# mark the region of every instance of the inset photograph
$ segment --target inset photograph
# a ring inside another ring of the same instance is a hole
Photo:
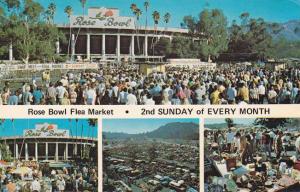
[[[1,191],[41,191],[46,192],[61,191],[80,191],[93,192],[98,191],[98,137],[98,123],[97,119],[2,119],[0,122],[0,159]]]
[[[199,119],[103,119],[103,191],[107,192],[120,191],[131,191],[135,192],[150,191],[161,191],[165,192],[176,191],[199,192],[199,158]]]
[[[205,169],[205,191],[210,192],[227,191],[234,192],[238,191],[249,192],[257,191],[260,192],[296,192],[300,191],[300,123],[300,119],[280,118],[268,118],[246,119],[229,118],[225,119],[205,119],[204,141],[205,143],[204,149]]]

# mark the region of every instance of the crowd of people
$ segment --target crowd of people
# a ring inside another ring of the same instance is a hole
[[[35,161],[29,161],[24,162],[20,161],[16,161],[9,165],[1,168],[0,177],[0,188],[1,192],[27,192],[55,192],[72,191],[76,192],[85,191],[93,191],[93,192],[98,190],[98,178],[97,167],[92,165],[92,163],[85,164],[83,163],[72,163],[72,167],[68,168],[64,167],[60,168],[51,168],[45,164],[40,164]],[[18,170],[19,167],[23,170],[27,170],[23,174],[14,172],[14,170]]]
[[[256,126],[254,127],[246,126],[236,128],[229,126],[223,129],[212,129],[206,128],[204,133],[205,139],[205,157],[207,164],[205,168],[205,191],[211,192],[216,191],[289,191],[295,192],[300,190],[300,169],[299,165],[300,159],[300,136],[299,129],[292,125],[287,127],[279,126],[270,127]]]
[[[205,138],[212,143],[216,143],[217,145],[212,145],[211,148],[217,147],[217,152],[221,153],[225,151],[230,154],[239,154],[242,164],[246,165],[250,163],[254,163],[255,155],[262,152],[265,153],[267,159],[272,160],[273,158],[280,159],[283,157],[295,155],[293,156],[297,159],[300,159],[300,134],[296,135],[291,134],[289,131],[284,131],[277,129],[270,129],[244,130],[234,131],[231,129],[227,129],[229,130],[223,131],[219,130],[214,132],[206,132]],[[288,151],[295,151],[297,152],[294,154],[288,154]]]
[[[19,87],[10,86],[10,82],[6,81],[1,91],[0,104],[3,105],[187,105],[191,104],[198,105],[206,105],[211,104],[215,105],[226,104],[296,104],[300,103],[300,70],[293,68],[277,71],[273,71],[260,68],[256,68],[248,69],[244,68],[228,69],[218,69],[213,71],[205,70],[182,69],[168,68],[164,74],[159,72],[146,75],[139,73],[137,67],[122,66],[120,67],[102,68],[94,72],[67,72],[56,80],[45,79],[39,82],[35,77],[31,82],[25,82]]]

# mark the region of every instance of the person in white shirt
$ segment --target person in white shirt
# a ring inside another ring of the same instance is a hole
[[[234,152],[240,152],[241,148],[240,141],[241,134],[238,132],[237,132],[234,138]]]
[[[263,104],[264,103],[265,93],[266,95],[266,90],[263,82],[260,82],[260,85],[258,86],[259,100],[259,104]]]
[[[63,192],[65,189],[65,185],[66,185],[65,181],[62,177],[58,177],[60,178],[58,179],[56,184],[59,191],[59,192]]]
[[[152,95],[150,94],[147,95],[147,100],[145,101],[145,105],[155,105],[155,101],[152,99]]]
[[[119,100],[118,98],[119,104],[124,105],[127,103],[127,97],[128,95],[127,88],[123,88],[119,94]]]
[[[64,97],[65,93],[67,93],[67,89],[66,91],[65,87],[63,87],[61,82],[59,82],[57,89],[56,87],[58,101],[61,106],[62,100]]]
[[[171,105],[171,101],[169,99],[168,95],[164,94],[163,97],[162,103],[160,104],[165,105]]]
[[[96,90],[95,90],[93,85],[92,85],[90,86],[89,87],[87,91],[86,91],[84,96],[86,100],[86,104],[89,105],[95,105],[96,98],[97,94],[96,96]]]
[[[67,87],[69,83],[67,79],[67,77],[63,76],[60,82],[62,83],[62,86]]]
[[[137,105],[137,99],[135,95],[133,93],[132,95],[132,90],[130,89],[129,88],[127,97],[127,101],[126,105]]]
[[[37,178],[31,183],[31,191],[36,192],[40,192],[41,190],[41,186]]]
[[[273,86],[272,85],[271,89],[268,94],[268,98],[269,104],[276,104],[277,102],[277,95],[276,91],[275,91]]]

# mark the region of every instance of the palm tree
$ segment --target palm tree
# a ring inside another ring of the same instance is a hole
[[[140,54],[140,46],[138,32],[139,28],[137,27],[139,27],[138,24],[140,18],[142,14],[142,11],[138,8],[136,4],[131,4],[130,8],[133,14],[135,15],[136,19],[135,28],[136,26],[136,33],[138,44],[138,50]]]
[[[228,128],[230,128],[234,126],[234,122],[233,119],[229,118],[225,118],[225,122],[226,122]]]
[[[152,15],[154,22],[154,28],[156,29],[160,19],[160,13],[158,11],[154,11]]]
[[[54,23],[54,17],[56,10],[56,5],[54,3],[50,3],[48,7],[48,9],[50,17],[52,24]]]
[[[132,3],[130,6],[130,10],[134,13],[134,12],[137,8],[136,4]]]
[[[76,134],[76,140],[75,145],[76,149],[75,154],[74,154],[77,159],[78,145],[77,147],[78,135],[78,119],[75,119],[76,123],[76,132],[75,130]]]
[[[17,134],[15,128],[14,124],[14,120],[12,117],[11,121],[12,125],[12,130],[15,136]],[[16,157],[16,136],[14,139],[14,160]]]
[[[164,21],[166,25],[165,29],[167,30],[168,24],[169,23],[171,18],[171,14],[167,12],[164,16]]]
[[[85,11],[85,5],[87,0],[79,0],[81,4],[82,8],[82,17],[84,17]],[[79,27],[75,40],[75,44],[74,42],[75,46],[77,41],[81,28],[81,25],[79,25]]]
[[[147,0],[144,2],[144,6],[146,14],[145,28],[146,31],[148,24],[148,10],[150,5],[149,0]]]
[[[88,122],[89,126],[96,127],[98,123],[98,120],[96,119],[88,119]]]
[[[69,56],[69,52],[71,41],[71,35],[72,37],[71,30],[71,22],[70,17],[73,13],[73,10],[71,6],[69,5],[65,7],[64,11],[67,15],[69,20],[69,35],[68,50],[68,58]]]
[[[98,120],[96,119],[88,119],[88,123],[90,128],[93,127],[93,128],[97,128],[98,122]],[[93,136],[93,131],[91,131],[91,139]]]
[[[151,46],[153,49],[153,56],[154,54],[154,36],[157,32],[157,28],[160,18],[160,13],[158,11],[154,11],[152,14],[152,16],[154,23],[154,32],[152,40]]]

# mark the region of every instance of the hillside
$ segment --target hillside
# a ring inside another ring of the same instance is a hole
[[[176,122],[172,123],[169,123],[158,128],[153,131],[139,134],[116,133],[108,132],[103,132],[104,137],[107,139],[124,139],[133,138],[137,139],[146,138],[150,138],[171,139],[176,139],[193,140],[197,140],[199,137],[199,125],[198,125],[194,123],[187,123]]]
[[[282,29],[281,30],[278,34],[274,35],[275,38],[283,37],[287,39],[287,40],[294,41],[299,41],[300,39],[300,20],[293,20],[280,24]]]
[[[227,124],[228,123],[218,123],[214,124],[205,124],[205,128],[214,129],[223,129],[228,127]],[[238,128],[248,126],[248,125],[239,124],[235,124],[234,127]]]

